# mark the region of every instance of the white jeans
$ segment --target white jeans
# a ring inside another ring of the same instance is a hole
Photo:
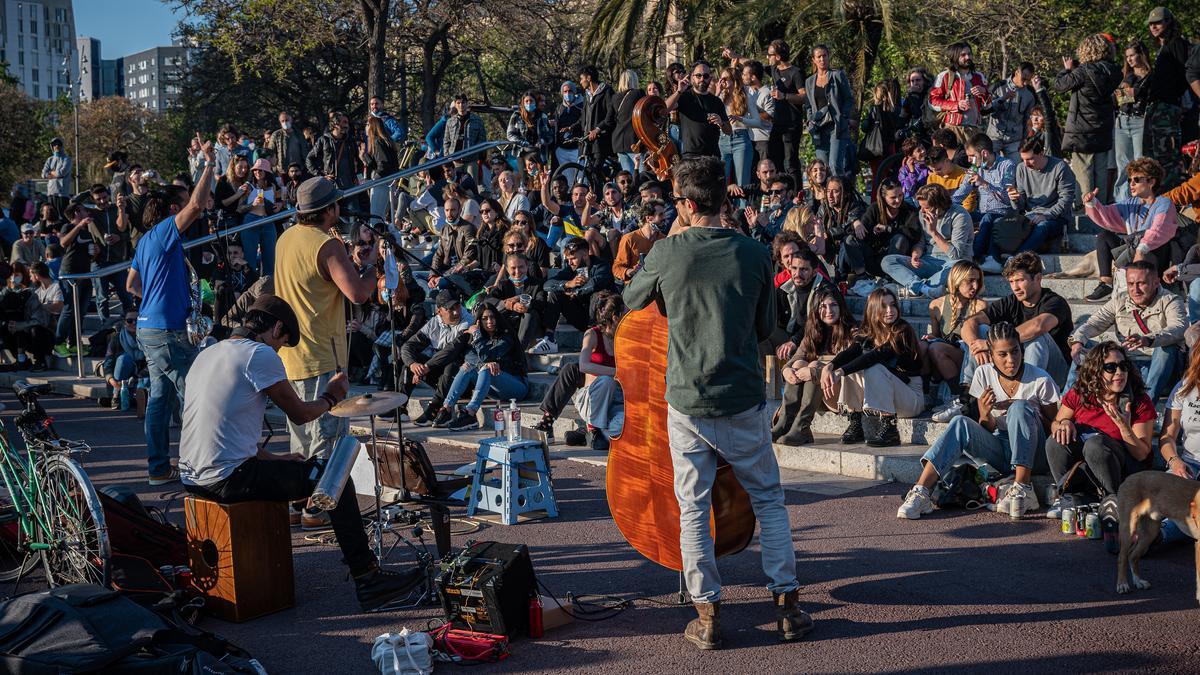
[[[843,377],[838,402],[840,408],[856,412],[869,411],[891,415],[896,415],[901,418],[913,418],[920,415],[924,408],[925,403],[921,377],[912,377],[907,384],[884,366],[878,364],[861,371]]]

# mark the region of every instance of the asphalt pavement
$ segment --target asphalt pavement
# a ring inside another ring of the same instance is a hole
[[[456,521],[455,547],[470,539],[527,543],[538,578],[566,604],[568,595],[610,595],[635,599],[631,607],[604,621],[578,621],[547,632],[541,640],[514,640],[509,659],[471,672],[683,673],[931,672],[1196,672],[1200,643],[1193,554],[1190,545],[1154,551],[1143,562],[1143,574],[1154,587],[1125,596],[1115,594],[1115,559],[1097,542],[1060,534],[1057,522],[1039,517],[1018,522],[987,512],[943,511],[914,522],[897,520],[894,514],[908,486],[793,476],[787,493],[804,608],[813,614],[817,627],[802,643],[778,644],[757,545],[722,560],[724,650],[702,654],[680,636],[693,610],[675,606],[678,576],[641,557],[625,543],[610,517],[605,497],[603,466],[557,457],[552,464],[561,517],[507,526]],[[336,546],[294,531],[296,607],[239,625],[205,618],[201,625],[236,642],[260,660],[271,673],[372,673],[369,651],[375,636],[402,628],[423,629],[440,624],[440,609],[433,607],[366,615],[360,614]],[[87,440],[94,447],[84,466],[97,485],[126,484],[136,489],[146,503],[166,507],[174,521],[183,522],[178,486],[147,487],[142,426],[131,414],[111,412],[86,401],[47,396],[45,404],[62,436]],[[440,446],[428,448],[438,469],[451,469],[474,459],[469,449]],[[402,545],[387,559],[398,566],[412,564]],[[10,419],[16,402],[5,392],[6,418]],[[438,672],[453,672],[458,666],[446,664]]]

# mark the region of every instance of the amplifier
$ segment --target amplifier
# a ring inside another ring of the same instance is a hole
[[[480,632],[506,635],[514,637],[528,633],[531,599],[538,596],[536,581],[527,547],[522,544],[511,544],[492,542],[475,542],[469,544],[462,552],[443,561],[437,582],[445,619],[455,627]]]

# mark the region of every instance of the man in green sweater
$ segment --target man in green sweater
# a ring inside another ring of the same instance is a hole
[[[775,602],[780,640],[797,640],[812,628],[812,619],[798,608],[798,587],[791,533],[776,460],[772,449],[758,344],[770,335],[777,322],[770,252],[756,241],[722,225],[719,215],[726,200],[724,165],[716,158],[682,159],[673,170],[678,217],[674,234],[654,245],[641,272],[633,278],[622,294],[628,307],[638,310],[661,298],[669,324],[667,371],[668,432],[674,471],[674,489],[680,508],[680,543],[685,579],[699,617],[688,625],[684,637],[703,650],[721,647],[719,611],[721,585],[709,525],[712,487],[719,457],[728,462],[748,494],[759,523],[763,565]]]

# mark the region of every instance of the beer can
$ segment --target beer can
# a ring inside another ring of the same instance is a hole
[[[1099,517],[1097,513],[1088,513],[1086,520],[1086,537],[1089,539],[1101,539],[1103,535],[1100,525]]]
[[[175,580],[175,584],[177,588],[185,588],[191,585],[192,577],[192,573],[189,566],[177,566],[174,568]]]
[[[1065,534],[1074,534],[1076,530],[1076,513],[1074,508],[1065,508],[1062,510],[1061,521],[1061,531]]]
[[[1087,517],[1091,510],[1086,507],[1081,506],[1076,509],[1076,529],[1075,534],[1079,537],[1087,537],[1086,527]]]
[[[175,586],[175,567],[171,565],[161,565],[159,569],[160,574],[168,584]]]

